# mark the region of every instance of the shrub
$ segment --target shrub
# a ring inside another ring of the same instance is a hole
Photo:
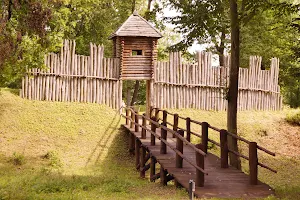
[[[300,127],[300,112],[297,113],[292,115],[289,115],[286,117],[286,121],[290,123],[295,125],[299,125]]]
[[[14,165],[23,165],[25,162],[25,158],[24,154],[20,154],[15,152],[14,151],[12,161]]]

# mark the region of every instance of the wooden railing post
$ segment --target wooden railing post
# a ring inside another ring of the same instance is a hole
[[[134,110],[131,110],[131,118],[132,122],[131,120],[130,128],[134,128],[135,114]]]
[[[176,148],[179,152],[183,153],[183,141],[178,137],[177,136],[176,143]],[[176,155],[176,167],[178,168],[182,168],[183,166],[183,158],[177,154]],[[184,135],[184,131],[182,130],[178,130],[177,133],[183,137]]]
[[[221,130],[220,131],[220,140],[221,156],[221,168],[228,168],[228,155],[229,149],[228,151],[227,135],[227,131],[223,129]]]
[[[126,125],[129,125],[129,118],[128,120],[129,114],[129,109],[125,108],[126,112]]]
[[[155,134],[154,136],[151,132],[151,146],[155,146],[155,138],[156,140]],[[156,133],[156,128],[157,128],[155,124],[153,123],[151,123],[151,131],[155,133]],[[156,118],[154,117],[150,118],[154,121],[156,121]]]
[[[187,129],[186,134],[186,138],[190,143],[191,139],[191,123],[190,118],[186,118],[186,131]]]
[[[139,113],[135,114],[135,132],[139,132],[139,115],[138,114]]]
[[[201,171],[197,169],[196,170],[196,178],[195,185],[198,187],[203,187],[204,185],[204,173]],[[204,169],[204,156],[198,152],[196,152],[196,164],[199,168]],[[196,147],[197,148],[202,150],[203,152],[204,148],[203,144],[197,144]]]
[[[136,169],[139,169],[140,167],[140,148],[141,144],[140,140],[136,137],[135,145],[135,149],[136,163]]]
[[[163,123],[165,123],[166,125],[167,121],[167,111],[165,109],[163,112]]]
[[[257,143],[255,142],[250,142],[249,145],[249,160],[250,178],[250,184],[253,185],[257,185],[258,179],[258,162],[257,147]]]
[[[173,130],[176,131],[178,130],[178,114],[174,114],[174,121]],[[173,138],[175,138],[175,136],[173,133]]]
[[[208,126],[209,126],[207,122],[203,122],[201,123],[202,131],[202,144],[204,149],[202,150],[206,153],[207,153],[208,143]]]
[[[161,140],[161,144],[160,153],[162,154],[166,154],[167,152],[166,144]],[[162,128],[161,129],[161,138],[165,140],[167,140],[167,130],[166,130]],[[166,123],[162,123],[161,125],[166,127]]]
[[[142,126],[143,126],[142,129],[141,135],[141,139],[146,139],[146,129],[144,128],[143,127],[146,127],[146,119],[145,118],[146,114],[144,113],[142,117]]]

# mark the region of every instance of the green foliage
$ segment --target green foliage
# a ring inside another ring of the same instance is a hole
[[[286,121],[290,123],[295,125],[299,125],[300,127],[300,112],[293,114],[288,114],[286,118]]]
[[[25,160],[26,162],[24,154],[22,154],[14,152],[13,155],[12,159],[11,159],[14,165],[20,165],[18,166],[25,164]]]
[[[45,159],[49,160],[49,165],[51,168],[58,169],[62,167],[63,165],[61,161],[57,152],[55,151],[49,151],[42,157]]]
[[[20,79],[28,68],[43,68],[44,55],[49,52],[59,52],[63,39],[73,39],[77,42],[76,53],[87,55],[89,52],[89,43],[103,44],[106,49],[105,53],[108,57],[112,55],[112,41],[108,40],[109,35],[120,25],[124,22],[131,13],[132,5],[132,1],[114,0],[91,0],[87,1],[83,0],[67,0],[39,1],[37,0],[23,1],[18,0],[14,1],[5,0],[1,5],[0,10],[2,17],[0,21],[0,86],[20,87]],[[143,10],[146,2],[140,0],[136,0],[136,10]]]

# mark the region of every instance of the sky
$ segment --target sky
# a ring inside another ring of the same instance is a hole
[[[179,13],[175,10],[169,7],[165,8],[163,10],[164,15],[163,13],[163,15],[159,14],[157,15],[158,19],[162,19],[164,17],[173,17],[179,15]],[[197,51],[201,51],[205,50],[206,46],[207,45],[200,45],[195,42],[192,46],[188,48],[188,51],[191,53],[193,53]],[[165,24],[168,28],[172,28],[173,29],[174,27],[175,26],[169,23],[165,23]]]

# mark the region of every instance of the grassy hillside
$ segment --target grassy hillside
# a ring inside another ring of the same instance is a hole
[[[174,186],[162,187],[157,183],[150,183],[148,179],[142,180],[134,168],[134,158],[128,154],[126,135],[119,130],[120,125],[123,121],[115,111],[103,105],[76,103],[49,102],[31,101],[19,98],[13,91],[2,88],[0,98],[0,199],[187,199],[187,193],[182,190],[177,190]],[[276,152],[278,156],[274,158],[260,154],[260,160],[279,170],[279,174],[273,174],[263,169],[258,170],[260,178],[275,188],[279,198],[292,199],[300,199],[300,127],[289,125],[285,120],[286,112],[296,112],[296,110],[287,110],[278,112],[239,112],[239,132],[242,136],[259,143]],[[226,112],[218,112],[196,111],[191,110],[170,110],[184,116],[188,116],[194,119],[207,122],[220,128],[226,128]],[[218,139],[218,135],[210,131],[210,138]],[[193,130],[200,130],[200,127],[193,126]],[[244,165],[245,172],[248,166]],[[241,145],[243,153],[245,148]],[[183,126],[182,121],[179,126]],[[217,148],[212,150],[217,152]]]
[[[119,130],[121,118],[115,111],[103,105],[75,103],[45,102],[31,101],[20,98],[7,89],[1,89],[0,99],[0,199],[169,199],[186,199],[186,193],[173,187],[162,187],[158,184],[149,183],[148,179],[144,180],[140,179],[134,167],[133,157],[129,156],[126,144],[126,137]],[[169,194],[175,195],[169,198]],[[149,192],[151,190],[156,192]]]

